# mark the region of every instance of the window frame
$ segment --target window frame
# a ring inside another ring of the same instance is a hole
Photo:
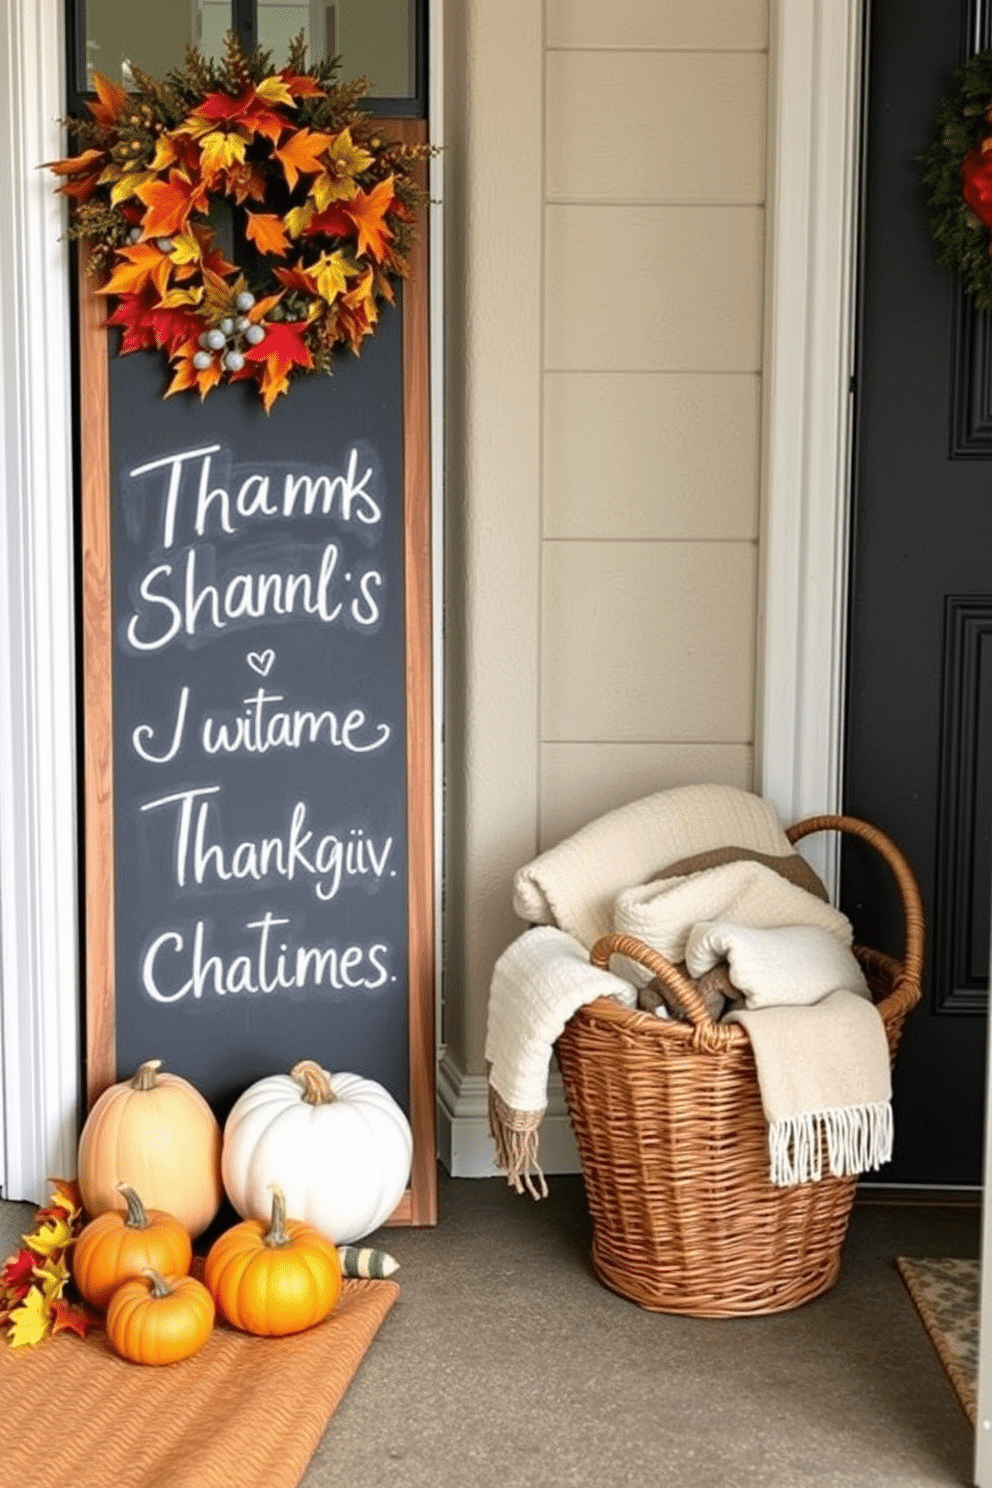
[[[429,105],[427,71],[427,0],[408,0],[411,12],[414,52],[414,93],[408,97],[367,97],[361,103],[365,111],[377,117],[390,118],[427,118]],[[84,91],[79,84],[86,76],[86,0],[66,0],[66,55],[67,105],[71,115],[83,114],[85,103],[96,95]],[[230,0],[233,27],[246,53],[252,52],[257,44],[257,0]]]

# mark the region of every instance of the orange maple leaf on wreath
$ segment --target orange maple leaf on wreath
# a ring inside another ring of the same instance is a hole
[[[98,97],[97,104],[87,101],[86,106],[97,123],[109,126],[113,125],[119,113],[129,102],[129,96],[126,90],[114,84],[95,71],[94,76],[94,88]]]
[[[394,235],[383,220],[394,199],[394,178],[391,174],[368,194],[359,188],[354,197],[341,204],[341,210],[354,224],[358,231],[357,245],[359,256],[368,251],[377,262],[382,262],[386,249],[386,245]]]
[[[170,169],[168,181],[149,181],[137,187],[134,194],[148,207],[142,222],[142,240],[168,236],[184,231],[192,210],[206,212],[208,208],[208,193],[206,185],[202,182],[195,184],[179,171]]]
[[[332,142],[331,136],[321,132],[303,128],[292,134],[283,146],[274,150],[273,155],[280,161],[290,190],[294,189],[300,174],[316,175],[324,169],[318,157]]]
[[[261,253],[283,258],[291,245],[285,231],[282,218],[273,213],[253,213],[249,209],[246,213],[247,223],[244,235],[254,243]]]
[[[95,291],[98,295],[110,295],[119,296],[140,294],[148,284],[152,283],[160,295],[164,295],[173,266],[169,257],[155,243],[143,242],[119,250],[119,258],[125,261],[117,264],[111,277],[105,285]]]

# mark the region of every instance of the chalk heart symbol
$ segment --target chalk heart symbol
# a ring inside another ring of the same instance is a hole
[[[267,677],[275,660],[275,651],[270,648],[262,652],[249,652],[246,658],[247,663],[252,670],[262,677]]]

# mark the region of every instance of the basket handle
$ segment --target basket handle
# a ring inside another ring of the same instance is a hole
[[[636,937],[621,933],[611,933],[597,940],[590,951],[590,963],[600,969],[608,969],[612,955],[623,955],[639,963],[661,980],[677,998],[694,1030],[693,1044],[707,1048],[721,1047],[727,1040],[729,1026],[715,1022],[692,984],[661,954]]]
[[[793,844],[809,834],[824,830],[837,830],[861,838],[877,851],[892,872],[901,901],[904,926],[904,945],[902,961],[904,979],[918,986],[922,984],[925,953],[925,917],[921,893],[915,873],[900,849],[882,830],[861,819],[845,815],[820,814],[802,820],[788,829],[786,835]]]

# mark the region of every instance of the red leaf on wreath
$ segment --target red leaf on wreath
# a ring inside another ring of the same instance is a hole
[[[129,102],[129,96],[126,90],[114,84],[98,73],[94,72],[94,87],[99,100],[96,104],[87,101],[86,106],[95,120],[101,124],[112,126],[123,107]]]
[[[149,208],[143,216],[142,235],[144,240],[172,235],[183,231],[193,210],[206,211],[208,207],[207,189],[204,183],[192,183],[180,171],[170,170],[168,182],[155,180],[147,182],[137,187],[134,194]]]
[[[985,226],[992,227],[992,140],[986,140],[979,146],[974,148],[965,155],[961,163],[962,193],[966,204]],[[985,149],[986,144],[990,145],[990,150]]]
[[[383,259],[386,242],[392,239],[393,233],[385,224],[384,218],[392,203],[394,194],[394,179],[392,174],[367,194],[359,188],[354,196],[342,204],[345,215],[351,219],[358,231],[358,251],[360,255],[368,251],[378,263]]]
[[[277,268],[273,270],[275,277],[287,288],[296,290],[306,295],[316,296],[317,290],[312,276],[299,266],[295,268]]]
[[[297,130],[288,138],[283,146],[274,150],[274,156],[280,161],[290,190],[294,189],[300,174],[318,174],[323,168],[317,157],[331,144],[332,136],[305,128]]]
[[[272,213],[254,213],[246,211],[247,222],[245,233],[246,237],[253,242],[262,254],[271,254],[277,257],[283,257],[291,246],[284,228],[282,218]]]
[[[265,364],[259,385],[265,409],[268,413],[277,397],[288,390],[290,371],[294,365],[308,370],[312,365],[312,358],[300,334],[305,328],[304,322],[267,325],[264,341],[246,351],[246,361]]]
[[[220,92],[211,93],[191,111],[191,117],[200,117],[214,122],[238,120],[257,98],[254,86],[250,86],[236,97]]]
[[[333,204],[324,211],[315,215],[301,232],[301,236],[307,238],[319,235],[334,237],[354,238],[357,234],[356,224],[344,211],[340,204]]]
[[[289,90],[296,97],[325,97],[325,93],[311,76],[290,73],[287,68],[279,74]]]

